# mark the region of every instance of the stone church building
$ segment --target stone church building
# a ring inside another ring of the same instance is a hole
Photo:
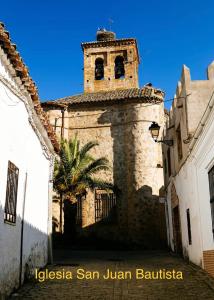
[[[160,89],[154,88],[151,83],[139,88],[138,69],[140,61],[137,42],[134,38],[117,39],[115,33],[104,30],[98,30],[95,41],[82,43],[84,62],[84,93],[44,102],[42,107],[47,113],[58,137],[69,139],[77,135],[82,145],[90,141],[98,141],[99,145],[93,150],[93,154],[96,158],[105,156],[110,161],[111,171],[101,173],[100,177],[115,183],[121,192],[118,196],[98,190],[88,193],[86,199],[78,202],[76,222],[82,232],[94,234],[95,233],[99,236],[118,241],[139,243],[147,247],[155,247],[165,238],[164,209],[159,201],[159,191],[163,185],[162,151],[160,143],[154,143],[148,129],[152,121],[157,122],[163,129],[164,119],[164,106],[163,102],[164,94]],[[59,230],[59,202],[54,202],[54,210],[56,231]],[[116,219],[112,213],[116,206]],[[66,216],[66,206],[63,212]],[[66,223],[63,230],[66,229]]]

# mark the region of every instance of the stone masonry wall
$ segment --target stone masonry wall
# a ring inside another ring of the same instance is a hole
[[[129,45],[120,45],[108,47],[92,48],[86,48],[84,51],[84,92],[92,92],[103,91],[126,88],[138,88],[138,61],[136,45],[134,43]],[[114,69],[114,65],[115,58],[120,55],[120,56],[124,57],[125,62],[129,62],[124,64],[125,70],[125,78],[121,79],[115,79]],[[95,80],[95,60],[98,58],[102,58],[104,61],[104,80]]]
[[[121,191],[120,200],[118,238],[124,240],[126,236],[128,240],[145,242],[144,237],[146,236],[148,241],[154,239],[154,232],[155,228],[151,229],[156,226],[153,221],[157,217],[158,209],[158,200],[157,196],[163,184],[163,176],[162,168],[158,168],[157,165],[162,165],[162,160],[161,145],[153,142],[148,128],[153,120],[163,125],[163,108],[162,104],[154,105],[135,103],[130,103],[124,104],[115,104],[104,108],[100,105],[95,107],[87,106],[70,109],[68,113],[69,117],[69,137],[73,137],[76,133],[82,145],[91,140],[95,140],[99,142],[99,146],[94,149],[92,154],[96,157],[104,156],[108,158],[112,169],[112,172],[102,172],[99,177],[112,181],[118,186]]]

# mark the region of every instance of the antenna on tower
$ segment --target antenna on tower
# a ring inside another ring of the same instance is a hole
[[[114,22],[114,20],[110,18],[108,20],[109,24],[109,28],[110,32],[112,29],[112,25]]]

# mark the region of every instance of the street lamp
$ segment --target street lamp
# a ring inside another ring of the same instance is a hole
[[[158,140],[159,133],[160,127],[158,124],[159,123],[153,122],[152,123],[149,128],[149,130],[154,141],[158,143],[163,143],[169,146],[173,146],[173,140]]]

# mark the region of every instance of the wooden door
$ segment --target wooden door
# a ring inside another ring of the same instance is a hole
[[[177,206],[173,208],[173,230],[174,236],[175,252],[179,254],[182,254],[182,244],[181,233],[180,220],[179,207],[177,204]]]

